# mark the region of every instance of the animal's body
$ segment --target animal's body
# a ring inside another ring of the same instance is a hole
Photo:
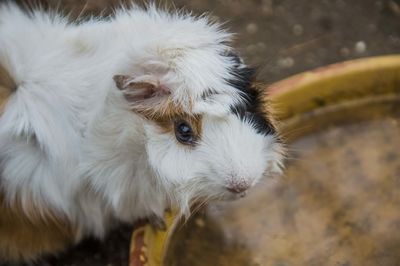
[[[229,45],[231,35],[203,17],[197,18],[182,14],[169,14],[151,7],[146,10],[136,8],[118,11],[113,18],[71,23],[61,16],[38,11],[26,13],[11,4],[1,4],[0,10],[0,260],[32,260],[43,254],[57,252],[89,235],[102,237],[113,224],[120,221],[128,222],[148,218],[155,223],[159,222],[166,208],[174,205],[184,214],[188,213],[191,201],[235,197],[255,184],[263,176],[279,172],[282,155],[282,147],[266,108],[261,103],[261,92],[252,86],[253,72],[233,53]]]

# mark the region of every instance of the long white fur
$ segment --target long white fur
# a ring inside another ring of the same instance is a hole
[[[152,6],[145,10],[137,8],[117,11],[114,18],[103,20],[94,19],[79,23],[70,23],[62,16],[37,11],[27,16],[14,5],[4,3],[0,8],[0,63],[8,70],[18,86],[0,118],[0,135],[1,185],[8,201],[20,200],[23,207],[34,205],[38,215],[46,208],[67,217],[75,227],[77,240],[86,235],[103,236],[115,221],[132,221],[152,215],[162,216],[166,207],[177,204],[183,213],[188,212],[189,202],[196,198],[219,197],[228,193],[224,188],[232,182],[256,183],[263,175],[278,172],[282,154],[274,136],[257,134],[249,121],[242,121],[229,112],[229,105],[241,100],[239,93],[225,81],[233,78],[230,73],[233,63],[222,54],[227,50],[231,35],[203,17],[198,17],[161,11]],[[112,80],[115,74],[124,74],[139,78],[149,76],[171,89],[173,99],[191,112],[203,114],[202,137],[198,146],[192,149],[178,143],[173,134],[162,133],[157,126],[133,113]],[[201,96],[210,89],[216,93],[205,100]]]

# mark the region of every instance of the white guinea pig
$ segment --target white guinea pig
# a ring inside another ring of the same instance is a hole
[[[72,22],[59,15],[42,11],[24,12],[11,3],[0,4],[0,96],[0,260],[32,260],[44,254],[57,252],[87,236],[101,237],[117,222],[134,222],[139,219],[148,219],[155,225],[162,227],[163,212],[169,207],[177,208],[183,215],[188,215],[192,202],[240,197],[264,176],[280,173],[283,148],[269,114],[265,93],[254,85],[254,71],[245,65],[229,46],[231,35],[204,16],[196,17],[186,14],[161,11],[154,7],[121,9],[110,18]]]

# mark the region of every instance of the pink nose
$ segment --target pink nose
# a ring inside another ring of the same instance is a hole
[[[242,183],[238,184],[233,184],[226,187],[228,191],[232,192],[233,193],[241,193],[247,190],[250,186],[246,183]]]

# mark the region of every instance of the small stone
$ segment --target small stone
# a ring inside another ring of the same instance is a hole
[[[273,5],[272,0],[263,0],[262,4],[262,8],[261,9],[263,14],[267,16],[272,16],[274,12],[273,9]]]
[[[203,219],[199,218],[198,217],[195,221],[195,223],[198,227],[203,228],[205,225],[205,223]]]
[[[250,54],[252,54],[256,53],[257,49],[257,46],[253,44],[251,44],[246,47],[246,52]]]
[[[355,45],[354,49],[357,54],[361,54],[366,52],[367,48],[366,43],[363,41],[358,41]]]
[[[273,15],[273,11],[272,7],[265,5],[261,8],[263,14],[266,16],[271,16]]]
[[[303,25],[298,24],[295,24],[292,29],[293,34],[296,36],[300,36],[302,35],[304,30],[302,26]]]
[[[350,50],[346,47],[344,47],[340,49],[340,55],[343,57],[348,57],[350,54]]]
[[[265,49],[266,49],[266,44],[262,42],[258,42],[256,46],[257,46],[258,50],[261,51]]]
[[[284,57],[286,58],[282,58],[278,59],[277,63],[278,67],[283,68],[291,68],[294,64],[295,62],[293,58],[291,57]]]
[[[249,34],[253,34],[257,32],[258,30],[258,26],[254,23],[250,23],[246,26],[246,30]]]

